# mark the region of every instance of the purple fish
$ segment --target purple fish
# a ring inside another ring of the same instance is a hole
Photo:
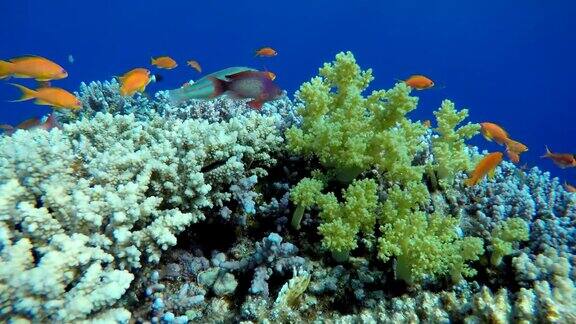
[[[247,103],[251,108],[259,110],[265,102],[273,100],[281,96],[283,91],[269,78],[268,73],[259,71],[244,71],[238,73],[226,76],[227,81],[212,77],[209,79],[213,82],[214,90],[213,97],[216,97],[225,93],[237,98],[248,98],[253,99]]]

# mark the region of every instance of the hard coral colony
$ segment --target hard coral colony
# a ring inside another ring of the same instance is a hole
[[[143,322],[162,323],[267,322],[321,323],[482,322],[574,322],[575,312],[576,195],[564,190],[559,180],[534,168],[525,172],[502,159],[502,153],[481,154],[465,142],[482,130],[486,137],[495,138],[485,124],[464,123],[469,113],[446,99],[434,113],[436,129],[408,117],[418,104],[409,82],[398,82],[392,89],[363,94],[373,79],[372,70],[361,70],[350,52],[340,53],[297,91],[294,102],[278,92],[267,73],[240,66],[217,71],[184,88],[159,92],[152,98],[139,94],[150,81],[147,69],[138,69],[117,81],[82,84],[78,97],[83,107],[78,112],[54,111],[62,127],[45,127],[38,119],[12,128],[0,138],[0,322]],[[239,81],[266,87],[246,89]],[[274,89],[273,95],[261,98],[264,89]],[[228,96],[213,96],[227,90]]]

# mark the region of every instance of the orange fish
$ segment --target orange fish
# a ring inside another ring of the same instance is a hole
[[[507,139],[505,142],[505,143],[507,150],[512,151],[518,153],[523,153],[527,151],[528,151],[528,147],[525,145],[517,141],[511,139]]]
[[[520,159],[520,154],[514,151],[507,150],[506,153],[511,162],[516,163],[514,164],[519,163]]]
[[[34,90],[25,87],[17,84],[11,84],[19,89],[22,93],[22,97],[14,102],[36,99],[35,103],[39,105],[46,105],[54,107],[52,108],[68,109],[75,111],[79,110],[82,105],[81,101],[75,96],[69,92],[63,89],[54,87],[45,87]]]
[[[200,65],[197,61],[193,60],[189,60],[188,62],[187,60],[187,65],[193,68],[198,72],[201,73],[202,71],[202,69]]]
[[[540,158],[549,158],[559,167],[563,169],[565,168],[576,167],[576,159],[574,155],[569,153],[553,153],[549,150],[547,146],[546,147],[546,153]]]
[[[525,145],[519,142],[515,141],[511,139],[506,139],[505,143],[506,147],[506,151],[507,155],[512,162],[515,163],[519,163],[520,159],[520,154],[525,152],[528,151],[528,147]]]
[[[68,76],[67,72],[59,65],[45,58],[38,56],[23,56],[10,59],[9,61],[4,61],[0,60],[0,79],[6,78],[12,76],[18,78],[32,78],[38,81],[47,81],[65,78]]]
[[[270,47],[264,47],[255,51],[255,56],[266,57],[270,57],[275,56],[277,55],[277,51]]]
[[[494,140],[497,144],[503,145],[509,140],[509,136],[507,132],[503,128],[498,125],[494,123],[488,122],[480,123],[481,127],[481,132],[485,139],[489,141]]]
[[[168,56],[160,56],[155,58],[151,58],[151,64],[154,65],[159,68],[166,69],[173,69],[177,67],[178,66],[175,60]]]
[[[425,76],[421,75],[413,75],[404,81],[408,86],[417,90],[422,90],[431,88],[434,86],[434,82],[430,79]]]
[[[143,92],[150,81],[150,70],[143,68],[136,68],[119,77],[121,86],[120,89],[120,94],[123,96],[131,96],[137,92]]]
[[[265,72],[267,76],[270,80],[274,81],[276,77],[276,74],[270,71],[268,71],[266,70]]]
[[[565,181],[563,187],[564,185],[564,189],[568,192],[572,193],[576,193],[576,187],[573,186],[569,184]]]
[[[494,176],[495,168],[502,162],[503,154],[500,152],[494,152],[485,156],[477,165],[474,170],[466,181],[466,185],[471,186],[475,185],[484,178],[487,174],[490,178]]]

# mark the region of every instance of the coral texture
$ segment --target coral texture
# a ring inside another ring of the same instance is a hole
[[[43,300],[72,298],[85,290],[95,292],[85,293],[83,315],[87,316],[106,305],[110,305],[120,297],[132,279],[130,272],[146,263],[157,263],[163,251],[176,244],[176,235],[192,224],[204,219],[203,208],[222,205],[235,197],[229,190],[232,185],[240,185],[239,178],[266,176],[265,168],[276,162],[271,154],[282,141],[272,119],[255,114],[233,118],[229,122],[214,123],[198,120],[166,120],[156,116],[145,122],[136,121],[133,115],[113,115],[98,113],[95,118],[67,125],[64,130],[42,131],[18,131],[13,136],[0,138],[0,189],[4,194],[0,196],[0,223],[10,235],[0,249],[4,271],[28,270],[39,274],[50,267],[41,267],[47,261],[55,264],[44,274],[56,284],[44,286],[33,276],[19,277],[23,284],[18,295],[6,294],[1,303],[14,303],[23,296]],[[58,315],[54,308],[41,308],[25,304],[13,309],[18,314],[40,320],[57,319],[73,320],[81,317]],[[103,282],[118,279],[116,291],[109,294],[91,288],[99,277]],[[28,253],[33,250],[41,266],[33,268],[32,259],[14,260],[13,249]],[[2,276],[0,284],[15,287],[14,277]],[[62,287],[70,284],[75,286],[66,296]]]

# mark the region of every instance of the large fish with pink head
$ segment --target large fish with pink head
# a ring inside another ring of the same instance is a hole
[[[265,102],[276,99],[282,95],[282,90],[277,86],[274,83],[267,72],[257,71],[244,71],[238,73],[226,76],[228,80],[219,79],[214,77],[210,78],[214,87],[214,92],[213,97],[216,97],[222,94],[227,93],[234,98],[253,99],[247,103],[251,108],[259,110]]]
[[[265,102],[273,100],[281,96],[283,91],[271,80],[270,73],[244,67],[230,67],[210,74],[191,84],[187,84],[181,88],[168,91],[170,99],[174,104],[178,104],[183,101],[193,99],[210,99],[225,94],[235,98],[253,99],[247,103],[251,107],[255,109],[260,109]]]

